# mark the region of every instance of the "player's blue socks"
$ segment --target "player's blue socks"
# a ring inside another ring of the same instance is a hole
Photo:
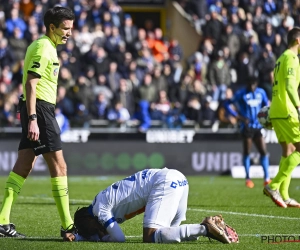
[[[263,167],[264,175],[265,180],[269,180],[270,179],[269,174],[269,158],[266,154],[265,156],[261,156],[260,161],[261,166]]]
[[[250,155],[244,155],[243,160],[243,164],[245,168],[246,175],[246,179],[250,179],[249,173],[250,167]]]

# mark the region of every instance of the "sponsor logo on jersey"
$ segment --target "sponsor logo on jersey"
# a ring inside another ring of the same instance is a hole
[[[143,171],[142,174],[142,179],[145,179],[147,176],[147,174],[149,170],[147,169]]]
[[[184,180],[180,181],[178,180],[174,182],[175,181],[173,181],[170,186],[171,187],[175,189],[178,187],[176,186],[182,187],[188,185],[188,181],[186,180]]]

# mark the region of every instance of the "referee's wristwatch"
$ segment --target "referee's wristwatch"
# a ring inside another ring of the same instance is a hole
[[[37,119],[37,115],[35,114],[33,114],[27,117],[29,118],[27,119],[32,120],[36,120]]]

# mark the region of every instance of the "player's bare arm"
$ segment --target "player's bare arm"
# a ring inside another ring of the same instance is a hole
[[[28,116],[35,115],[36,115],[36,87],[38,83],[39,79],[35,76],[34,75],[29,73],[27,79],[25,86],[26,88],[26,104]],[[28,130],[28,139],[32,140],[33,141],[37,141],[39,137],[39,128],[37,123],[37,119],[29,119]]]

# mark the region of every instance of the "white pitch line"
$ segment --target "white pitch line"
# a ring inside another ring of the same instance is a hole
[[[271,215],[257,214],[245,213],[228,211],[212,210],[204,209],[200,209],[188,208],[188,210],[194,211],[205,212],[214,213],[227,214],[243,216],[256,217],[267,218],[278,219],[295,220],[299,220],[299,218],[297,217],[293,217],[277,216]],[[52,201],[54,205],[55,204],[53,198],[51,197],[47,197],[23,196],[19,196],[18,199],[24,199],[29,200],[27,199],[37,200],[41,200]],[[72,203],[86,203],[87,205],[91,203],[93,201],[89,200],[71,199],[70,198],[70,203],[72,206]],[[1,199],[1,195],[0,197]]]
[[[19,196],[18,199],[24,199],[29,200],[27,199],[38,200],[44,200],[53,202],[53,204],[55,204],[54,201],[55,200],[51,197],[43,197],[35,196],[37,197],[33,196]],[[91,200],[87,200],[73,199],[69,199],[69,202],[72,203],[85,203],[89,204],[93,201]]]
[[[224,211],[216,210],[198,209],[188,208],[188,210],[196,211],[207,212],[217,213],[224,214],[241,215],[241,216],[258,217],[266,218],[279,219],[295,220],[299,220],[299,218],[298,217],[294,217],[276,216],[270,215],[258,214],[242,213],[238,212]]]
[[[298,237],[299,234],[295,233],[296,234],[290,233],[292,234],[262,234],[264,235],[256,234],[239,234],[239,237],[253,237],[258,238],[262,236],[291,236],[293,235]],[[60,237],[46,236],[41,236],[37,237],[27,237],[24,239],[32,239],[36,240],[43,239],[55,240],[55,239],[59,240],[61,239]],[[142,235],[127,235],[126,238],[142,238]],[[11,238],[4,238],[7,239],[11,239],[15,240],[17,239]]]
[[[239,234],[239,236],[248,237],[253,237],[268,236],[299,236],[299,233],[293,233],[289,234]]]
[[[241,237],[254,237],[269,236],[293,236],[291,235],[296,236],[298,237],[299,235],[299,233],[294,233],[289,234],[237,234]],[[142,235],[138,235],[140,236],[124,236],[127,238],[133,238],[142,237]]]

